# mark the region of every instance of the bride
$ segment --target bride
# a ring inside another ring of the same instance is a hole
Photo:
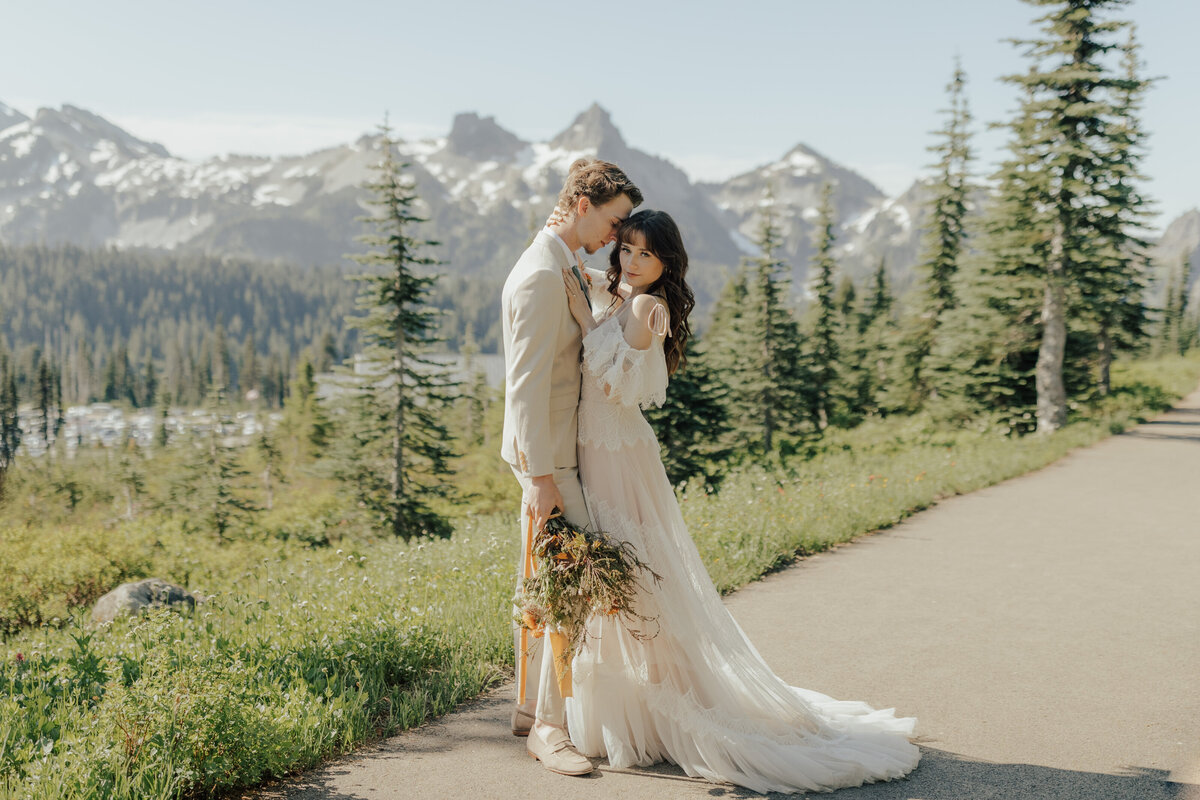
[[[595,318],[579,281],[563,274],[571,311],[584,332],[583,383],[579,411],[579,468],[587,504],[596,527],[633,544],[641,557],[663,580],[646,586],[639,597],[638,614],[657,618],[654,630],[630,631],[618,617],[598,615],[591,620],[584,646],[574,661],[574,698],[566,700],[570,737],[584,755],[607,758],[613,767],[647,766],[666,759],[690,775],[738,784],[761,793],[829,790],[902,777],[918,765],[919,749],[909,741],[916,720],[788,685],[773,673],[724,606],[689,535],[659,455],[659,444],[639,408],[663,404],[669,376],[683,361],[693,295],[686,282],[687,258],[677,226],[666,212],[649,210],[636,213],[623,222],[610,262],[595,291]]]

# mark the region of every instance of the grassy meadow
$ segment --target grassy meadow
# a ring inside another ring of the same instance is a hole
[[[455,533],[450,539],[401,542],[382,536],[347,503],[330,481],[305,469],[293,452],[288,483],[277,488],[274,507],[235,539],[186,532],[183,519],[149,502],[167,482],[169,459],[146,466],[144,506],[132,515],[119,486],[70,477],[62,467],[30,466],[14,479],[12,496],[0,516],[0,797],[39,800],[67,798],[171,798],[213,796],[293,771],[449,710],[511,674],[510,605],[517,553],[516,486],[496,457],[473,454],[459,472],[476,499],[455,509]],[[872,420],[850,431],[829,431],[811,460],[737,469],[716,492],[685,486],[679,491],[685,518],[717,586],[727,592],[796,559],[894,523],[946,496],[969,491],[1042,466],[1165,408],[1200,380],[1200,359],[1174,358],[1116,365],[1112,395],[1075,411],[1071,425],[1049,437],[1012,438],[986,420],[958,428],[929,415]],[[88,620],[91,602],[118,583],[150,576],[165,578],[207,598],[189,613],[160,610],[95,628]],[[98,476],[112,467],[112,454],[96,453],[94,464],[76,466]]]

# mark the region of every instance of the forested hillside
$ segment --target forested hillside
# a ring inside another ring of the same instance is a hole
[[[149,405],[157,391],[167,391],[176,402],[198,405],[214,380],[244,392],[257,388],[269,404],[280,403],[289,377],[306,347],[319,370],[327,367],[350,349],[353,334],[345,331],[344,317],[353,310],[354,287],[339,268],[319,268],[300,271],[288,266],[184,253],[175,255],[144,251],[86,250],[68,245],[52,246],[0,247],[0,352],[7,352],[15,368],[21,394],[26,396],[40,361],[45,357],[60,375],[65,403],[123,399],[138,405]]]

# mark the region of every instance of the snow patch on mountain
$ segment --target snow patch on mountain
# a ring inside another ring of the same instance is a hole
[[[37,140],[37,131],[31,128],[28,122],[10,128],[0,135],[0,139],[6,139],[13,152],[14,158],[23,158],[28,156]]]
[[[801,177],[821,172],[821,162],[811,154],[800,149],[795,149],[778,165],[780,170],[790,170],[791,174],[797,177]]]

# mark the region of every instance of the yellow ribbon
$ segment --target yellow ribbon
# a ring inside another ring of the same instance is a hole
[[[568,636],[557,631],[547,631],[543,624],[542,631],[549,641],[554,659],[554,664],[561,696],[565,698],[573,696],[571,663],[567,656]],[[520,634],[520,656],[517,666],[518,694],[517,705],[523,705],[526,701],[526,683],[529,627],[522,624]],[[537,574],[533,554],[533,516],[527,510],[527,524],[523,533],[523,550],[522,559],[524,566],[523,577],[528,578]]]

